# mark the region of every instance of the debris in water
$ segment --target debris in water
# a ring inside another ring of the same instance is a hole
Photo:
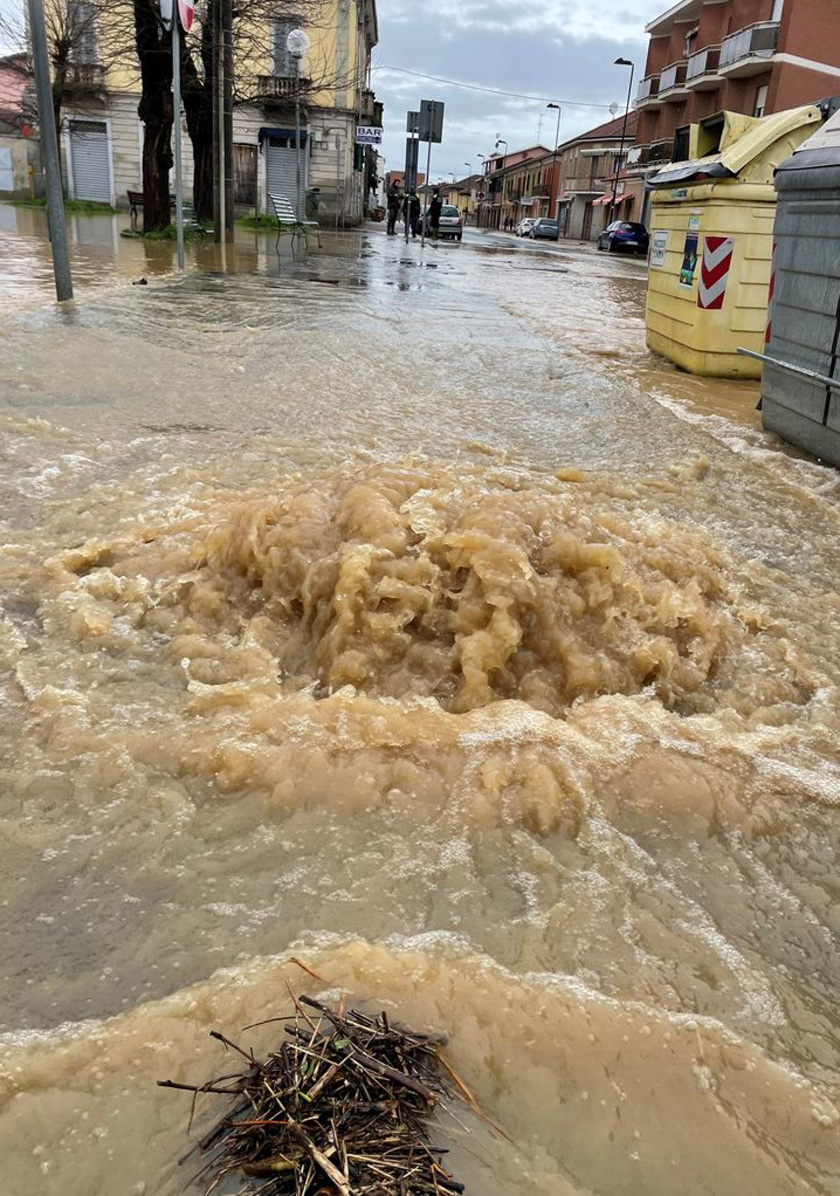
[[[194,1179],[204,1181],[206,1196],[220,1187],[228,1176],[239,1175],[239,1194],[259,1192],[261,1196],[303,1196],[338,1192],[346,1196],[406,1196],[459,1193],[465,1190],[441,1164],[447,1150],[430,1144],[429,1123],[437,1104],[453,1095],[445,1071],[465,1094],[469,1092],[437,1051],[445,1040],[392,1024],[384,1012],[372,1018],[356,1010],[345,1012],[343,999],[336,1010],[305,995],[295,1001],[295,1014],[258,1023],[283,1022],[287,1040],[263,1061],[214,1030],[210,1035],[247,1060],[245,1069],[196,1086],[161,1080],[158,1085],[193,1092],[193,1111],[198,1093],[210,1093],[234,1097],[233,1105],[194,1148],[212,1155]]]

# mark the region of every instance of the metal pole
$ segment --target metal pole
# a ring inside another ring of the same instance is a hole
[[[427,198],[429,197],[430,175],[431,147],[431,138],[427,144],[427,161],[426,182],[425,182]],[[421,248],[425,247],[425,241],[427,218],[427,212],[421,216],[422,223],[421,236]]]
[[[296,68],[295,108],[296,130],[296,171],[297,193],[297,217],[299,221],[303,221],[302,182],[301,147],[300,108],[300,55],[295,56]]]
[[[556,206],[556,217],[559,222],[559,200],[560,190],[558,149],[559,145],[559,133],[562,108],[558,105],[558,113],[555,140],[554,167],[554,177],[556,184],[557,199]]]
[[[621,168],[621,164],[626,135],[634,72],[634,64],[631,63],[628,91],[618,158],[613,186],[612,217],[615,220],[615,213],[617,198],[617,193],[618,179]]]
[[[184,271],[185,266],[182,187],[181,113],[180,41],[179,32],[179,19],[176,2],[174,9],[172,23],[172,49],[174,128],[175,186],[177,258],[179,270]]]
[[[220,83],[221,76],[220,61],[222,55],[221,36],[221,0],[211,0],[210,7],[212,18],[212,54],[211,77],[213,145],[213,202],[214,240],[219,243],[223,238],[223,184],[220,173],[222,156],[221,135],[222,118],[220,112],[223,98]],[[259,201],[254,214],[259,215]]]
[[[339,224],[339,211],[340,197],[341,175],[341,141],[339,133],[336,133],[335,143],[336,151],[336,185],[335,208],[335,231],[338,232]]]
[[[48,222],[57,300],[62,302],[74,298],[68,254],[60,167],[50,77],[43,0],[28,0],[28,6],[42,150],[45,163]]]
[[[224,150],[224,168],[221,184],[224,189],[224,240],[231,243],[234,239],[234,165],[233,132],[233,11],[232,0],[222,0],[221,9],[221,19],[223,35],[222,74],[222,112],[221,133]]]

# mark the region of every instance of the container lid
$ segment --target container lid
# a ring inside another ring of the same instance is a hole
[[[660,171],[648,182],[648,186],[655,189],[681,183],[701,182],[710,179],[731,179],[736,177],[758,158],[802,126],[821,121],[821,112],[816,106],[808,105],[751,121],[743,134],[731,140],[723,151],[694,161],[671,164]]]
[[[794,160],[799,156],[810,151],[833,151],[833,160],[840,164],[840,111],[838,111],[809,138],[798,147],[793,156]],[[797,167],[802,163],[794,163]]]

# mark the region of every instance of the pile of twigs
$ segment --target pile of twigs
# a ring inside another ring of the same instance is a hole
[[[223,1190],[272,1196],[330,1196],[337,1192],[345,1196],[448,1196],[465,1190],[441,1165],[445,1149],[430,1144],[430,1117],[441,1099],[452,1095],[443,1069],[463,1088],[455,1073],[438,1056],[442,1040],[391,1024],[384,1012],[372,1018],[356,1010],[335,1009],[302,995],[291,1017],[268,1020],[284,1023],[286,1040],[263,1061],[217,1032],[211,1035],[245,1059],[247,1066],[240,1073],[224,1075],[199,1087],[162,1080],[160,1086],[192,1091],[194,1105],[198,1093],[214,1093],[235,1098],[230,1108],[196,1148],[210,1156],[195,1179],[204,1183],[206,1196],[223,1185]]]

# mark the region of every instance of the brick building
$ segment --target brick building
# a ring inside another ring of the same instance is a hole
[[[840,92],[840,9],[839,0],[681,0],[647,26],[650,41],[644,77],[640,80],[635,105],[638,116],[635,144],[628,158],[629,186],[634,176],[640,189],[643,176],[670,161],[681,161],[688,157],[690,124],[712,124],[717,114],[728,111],[759,117],[812,102]]]

